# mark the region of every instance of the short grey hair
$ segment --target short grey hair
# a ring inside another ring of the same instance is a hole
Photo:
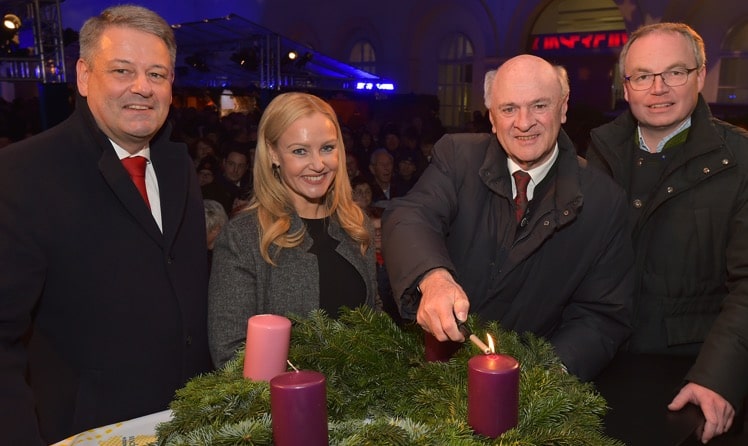
[[[222,227],[228,220],[228,216],[223,206],[217,201],[209,199],[205,199],[203,200],[205,215],[206,232],[210,233],[213,229]]]
[[[570,93],[570,84],[567,70],[562,65],[553,65],[553,66],[557,73],[561,89],[561,98],[567,97]],[[484,106],[490,110],[491,106],[491,91],[494,80],[497,73],[497,69],[494,69],[487,72],[484,77]]]
[[[370,165],[375,165],[377,161],[380,157],[380,155],[385,155],[390,158],[394,163],[394,156],[385,148],[379,148],[375,150],[374,150],[370,156]]]
[[[154,35],[162,40],[169,51],[172,67],[175,67],[177,47],[176,39],[172,28],[161,16],[147,8],[135,5],[119,5],[105,9],[100,15],[89,18],[82,27],[79,34],[80,58],[91,66],[94,56],[99,49],[101,35],[108,28],[114,26],[130,28]]]
[[[491,109],[491,90],[493,81],[497,73],[496,68],[487,72],[484,77],[484,105],[487,109]]]
[[[570,88],[568,72],[564,66],[560,65],[554,65],[555,70],[556,69],[561,87],[562,99],[570,94]]]

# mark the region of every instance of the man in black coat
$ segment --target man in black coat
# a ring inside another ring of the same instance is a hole
[[[168,141],[170,129],[164,125],[170,105],[177,42],[169,25],[153,12],[135,5],[110,8],[85,23],[80,33],[81,55],[77,65],[78,102],[72,116],[56,127],[0,151],[0,385],[0,429],[4,445],[49,444],[87,429],[167,409],[175,391],[194,375],[211,370],[206,331],[207,274],[205,225],[201,196],[193,165],[184,145]],[[146,157],[144,173],[129,175],[121,158]],[[141,194],[135,181],[145,188]]]
[[[483,134],[445,135],[435,146],[432,162],[407,196],[392,200],[384,216],[383,251],[394,294],[405,318],[414,319],[439,340],[463,341],[455,320],[465,321],[469,309],[485,320],[497,320],[504,328],[522,332],[532,332],[549,340],[567,370],[585,381],[593,378],[611,360],[630,332],[630,308],[632,289],[632,253],[625,222],[625,198],[622,189],[599,171],[587,167],[560,126],[566,118],[569,89],[565,71],[535,56],[523,55],[510,59],[486,77],[486,102],[495,135]],[[517,187],[512,175],[517,172],[528,173],[527,203],[515,201]]]

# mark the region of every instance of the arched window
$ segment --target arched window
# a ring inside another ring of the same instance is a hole
[[[353,45],[349,57],[349,63],[354,66],[364,71],[374,74],[376,74],[376,54],[374,48],[371,43],[365,40],[360,40]]]
[[[446,39],[440,48],[438,66],[438,96],[440,107],[440,119],[448,130],[463,130],[472,117],[471,95],[473,72],[473,44],[464,34],[458,33]]]
[[[734,29],[729,32],[724,44],[720,60],[720,67],[719,84],[717,98],[717,102],[728,104],[748,104],[748,21],[741,26]]]

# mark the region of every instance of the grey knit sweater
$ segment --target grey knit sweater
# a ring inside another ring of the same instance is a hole
[[[319,308],[319,280],[317,256],[308,251],[313,241],[307,235],[299,246],[289,249],[282,249],[274,259],[276,266],[269,265],[260,254],[259,224],[256,211],[249,211],[239,215],[228,222],[216,240],[213,255],[213,263],[209,289],[208,312],[208,332],[210,349],[214,364],[219,367],[229,360],[246,339],[247,318],[257,314],[299,315],[306,316],[311,311]],[[328,232],[331,237],[341,242],[335,250],[356,268],[365,282],[367,292],[366,303],[374,308],[379,306],[373,243],[362,257],[359,246],[348,236],[335,219],[331,217]],[[303,226],[303,221],[293,213],[290,232],[294,232]]]

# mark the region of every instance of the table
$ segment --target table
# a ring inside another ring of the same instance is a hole
[[[631,446],[694,446],[703,444],[696,439],[695,431],[703,424],[703,415],[698,407],[690,404],[681,411],[672,412],[667,409],[667,405],[673,398],[683,384],[683,378],[693,362],[693,358],[659,355],[646,355],[621,352],[594,382],[598,390],[608,403],[610,410],[604,419],[606,434]],[[748,446],[748,415],[743,411],[737,414],[732,429],[727,433],[709,442],[709,446]]]
[[[144,446],[148,446],[153,444],[157,441],[156,430],[156,426],[160,423],[169,421],[173,415],[171,410],[163,411],[129,420],[89,430],[73,436],[52,445],[53,446],[90,446],[113,445]]]

